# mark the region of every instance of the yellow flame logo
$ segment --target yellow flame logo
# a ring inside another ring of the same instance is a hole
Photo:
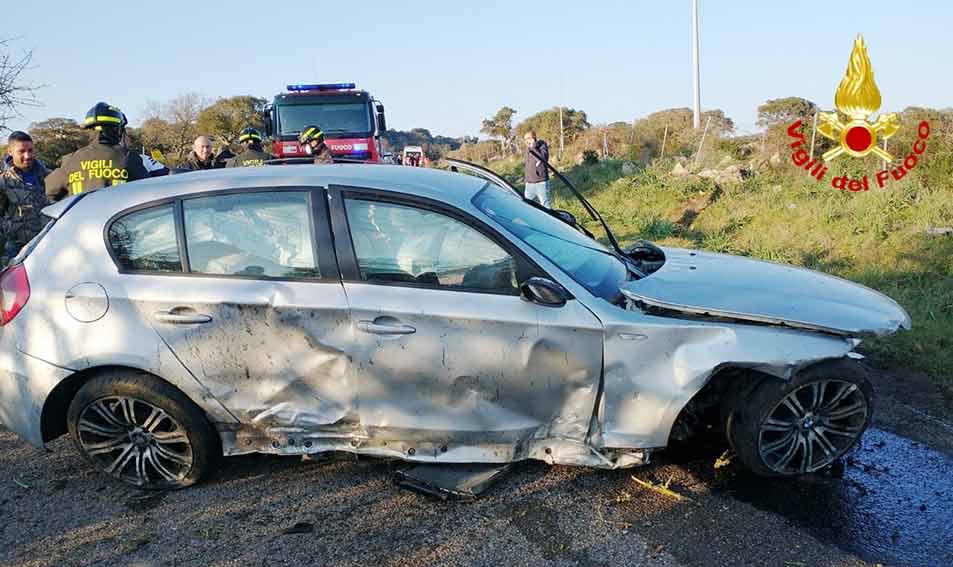
[[[865,43],[862,37],[859,33],[855,40],[845,77],[842,80],[835,94],[835,106],[839,111],[853,119],[865,119],[879,110],[881,103],[881,94],[874,80],[873,72]]]
[[[844,153],[856,157],[863,157],[872,152],[887,161],[892,161],[893,157],[883,149],[877,146],[877,140],[891,138],[900,127],[895,113],[880,115],[874,123],[869,120],[870,116],[879,110],[881,103],[881,94],[874,80],[873,71],[862,35],[858,34],[855,40],[846,72],[835,94],[835,107],[850,119],[845,124],[835,112],[819,114],[818,132],[830,139],[839,142],[839,146],[825,153],[822,159],[829,161]]]

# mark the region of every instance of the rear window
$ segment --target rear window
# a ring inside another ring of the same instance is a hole
[[[255,276],[279,278],[298,277],[320,277],[312,236],[311,209],[310,194],[303,192],[276,192],[226,195],[192,199],[183,201],[185,236],[191,272],[213,275]]]
[[[132,213],[117,220],[109,228],[108,238],[116,260],[122,271],[181,272],[182,266],[176,236],[174,211],[172,203]]]

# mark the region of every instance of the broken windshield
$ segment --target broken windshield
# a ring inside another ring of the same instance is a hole
[[[547,258],[595,296],[612,301],[618,296],[620,283],[627,279],[628,271],[625,263],[610,250],[599,243],[586,237],[568,225],[541,210],[526,204],[517,196],[494,184],[490,183],[473,198],[473,204],[513,235]]]

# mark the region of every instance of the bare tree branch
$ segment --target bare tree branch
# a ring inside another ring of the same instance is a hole
[[[18,111],[21,106],[41,106],[34,93],[43,86],[20,83],[21,76],[23,72],[33,68],[31,64],[33,55],[33,50],[26,50],[21,55],[16,55],[10,52],[10,39],[0,39],[0,130],[6,129],[6,121],[23,115]]]

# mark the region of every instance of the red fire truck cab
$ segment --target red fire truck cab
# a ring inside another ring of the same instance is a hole
[[[276,95],[272,103],[265,108],[265,129],[273,144],[273,153],[277,159],[308,157],[297,142],[297,137],[304,127],[311,125],[319,125],[325,136],[326,143],[334,158],[378,162],[382,153],[381,134],[386,128],[383,105],[364,90],[355,90],[355,83],[338,83],[334,84],[310,84],[288,85],[287,92]]]

